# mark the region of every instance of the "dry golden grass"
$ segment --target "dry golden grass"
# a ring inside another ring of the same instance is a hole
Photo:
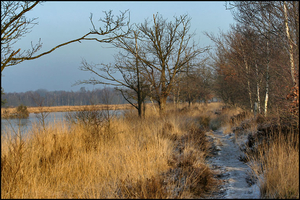
[[[170,164],[170,160],[174,160],[174,148],[179,145],[179,138],[186,138],[182,159],[176,158],[177,166],[181,163],[180,176],[189,175],[185,182],[189,186],[184,189],[177,198],[191,197],[195,195],[201,195],[213,187],[212,174],[204,162],[208,147],[203,138],[203,132],[199,130],[198,122],[192,119],[198,119],[205,111],[202,105],[196,105],[184,114],[171,106],[165,116],[159,116],[156,109],[152,105],[147,107],[146,118],[142,120],[129,112],[120,118],[115,118],[103,123],[101,127],[89,126],[78,124],[69,125],[65,123],[50,124],[43,129],[35,125],[26,138],[7,132],[1,135],[1,198],[172,198],[175,192],[167,188],[176,185],[173,181],[165,183],[166,178],[176,171],[175,166]],[[217,105],[211,105],[211,109]]]
[[[203,116],[207,117],[210,119],[209,122],[209,128],[214,131],[222,127],[223,133],[226,134],[231,133],[232,131],[232,127],[233,127],[230,123],[230,119],[231,117],[240,113],[244,111],[241,108],[237,107],[226,107],[226,108],[222,110],[222,109],[224,106],[224,104],[222,103],[210,103],[207,108],[202,108],[206,111],[203,112]],[[237,123],[239,122],[241,121],[237,121]],[[214,113],[219,113],[217,114]]]
[[[70,131],[65,127],[49,125],[45,132],[37,132],[33,131],[31,138],[26,141],[2,140],[12,142],[2,148],[2,177],[1,194],[2,198],[108,198],[116,198],[117,183],[129,177],[133,177],[135,181],[157,175],[159,172],[168,169],[167,160],[171,150],[171,147],[167,140],[156,138],[153,132],[147,127],[141,132],[142,127],[134,127],[140,130],[135,130],[127,125],[115,122],[112,126],[108,136],[106,132],[94,133],[79,125],[73,126]]]
[[[299,199],[299,133],[291,133],[293,132],[282,133],[280,130],[270,134],[263,139],[256,138],[257,129],[260,124],[267,124],[268,120],[272,120],[271,115],[267,118],[260,115],[255,117],[249,113],[244,120],[238,120],[233,124],[227,123],[227,131],[232,133],[232,128],[236,127],[240,128],[235,131],[235,138],[245,135],[251,134],[254,135],[256,146],[250,151],[249,146],[246,155],[248,160],[248,164],[251,168],[253,173],[253,177],[256,177],[258,181],[262,198],[294,199],[295,198]],[[236,115],[236,111],[229,111],[235,115]],[[230,117],[226,117],[228,121]]]
[[[248,151],[247,156],[250,161],[248,163],[253,172],[253,176],[257,178],[258,180],[262,198],[299,199],[299,133],[283,133],[279,132],[268,135],[268,139],[264,139],[262,143],[257,142],[258,146],[254,154],[250,153],[253,151]],[[216,116],[212,116],[209,126],[218,128],[222,126],[224,134],[231,133],[234,127],[238,127],[240,130],[235,130],[235,139],[242,135],[255,134],[259,124],[266,123],[273,118],[270,116],[266,118],[260,115],[254,117],[252,113],[247,113],[245,119],[237,120],[232,124],[229,122],[231,117],[243,112],[243,110],[239,108],[230,108],[225,110]]]
[[[272,141],[266,141],[259,147],[258,151],[258,155],[255,156],[251,155],[249,156],[251,160],[250,165],[254,173],[258,178],[260,185],[260,189],[261,193],[264,198],[292,199],[299,199],[299,133],[285,135],[279,132],[279,135],[271,134]]]
[[[90,109],[101,110],[105,109],[112,110],[121,110],[130,109],[133,107],[129,104],[122,104],[110,105],[103,104],[99,105],[93,105],[75,106],[61,106],[43,107],[27,107],[29,113],[38,113],[42,111],[45,112],[61,112],[76,111],[80,111],[86,109]],[[6,111],[9,113],[14,113],[16,109],[14,108],[1,108],[1,114],[2,114]]]

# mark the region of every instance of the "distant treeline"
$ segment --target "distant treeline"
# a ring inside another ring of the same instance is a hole
[[[4,107],[16,107],[22,104],[26,106],[32,107],[37,106],[64,106],[68,105],[73,106],[83,105],[102,104],[122,104],[127,103],[120,93],[112,88],[96,89],[92,91],[86,90],[84,86],[78,92],[70,91],[48,91],[45,89],[39,89],[35,91],[31,91],[18,93],[5,93],[1,99],[6,99],[6,103],[5,103]]]

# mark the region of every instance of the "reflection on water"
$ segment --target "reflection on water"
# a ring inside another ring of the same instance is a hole
[[[38,114],[30,113],[29,117],[25,119],[2,119],[1,117],[1,134],[6,133],[4,132],[20,133],[22,134],[26,132],[29,132],[32,127],[33,124],[35,123],[39,123],[39,121],[38,117],[40,117],[40,114]],[[50,122],[62,121],[66,112],[54,112],[52,113],[48,113],[47,117],[45,118],[45,122],[46,124]]]
[[[39,123],[39,119],[37,118],[40,118],[41,114],[37,114],[31,113],[27,119],[2,119],[1,117],[1,135],[6,132],[16,133],[20,133],[23,134],[30,131],[31,128],[34,123]],[[65,116],[68,112],[52,112],[47,114],[45,118],[45,124],[52,123],[61,122],[65,120]],[[115,115],[119,115],[124,112],[121,111],[123,110],[119,110],[113,111],[111,110],[110,113]],[[69,112],[71,113],[73,113],[74,112]]]
[[[28,130],[28,126],[30,123],[30,119],[28,118],[24,119],[1,119],[1,135],[5,132],[15,133],[14,134],[20,133],[22,134]]]

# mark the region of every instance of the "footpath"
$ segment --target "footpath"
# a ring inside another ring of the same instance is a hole
[[[260,199],[260,193],[258,185],[253,183],[251,180],[251,170],[249,166],[243,162],[238,159],[242,155],[242,151],[240,150],[238,142],[235,141],[235,137],[233,133],[226,135],[223,134],[222,128],[213,132],[207,132],[206,134],[209,138],[209,140],[213,142],[214,156],[208,158],[208,162],[210,165],[212,170],[216,173],[216,177],[221,183],[219,192],[217,192],[212,194],[211,198],[218,199]]]

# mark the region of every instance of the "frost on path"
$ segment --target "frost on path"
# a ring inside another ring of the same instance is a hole
[[[212,132],[207,133],[207,135],[213,142],[215,146],[215,155],[209,158],[208,162],[212,169],[216,172],[216,176],[223,184],[220,189],[220,191],[210,197],[217,199],[256,199],[260,198],[260,194],[258,186],[254,184],[249,181],[251,170],[249,166],[243,162],[239,160],[239,157],[242,153],[240,149],[239,150],[239,145],[234,142],[235,137],[234,134],[224,135],[222,129]]]

